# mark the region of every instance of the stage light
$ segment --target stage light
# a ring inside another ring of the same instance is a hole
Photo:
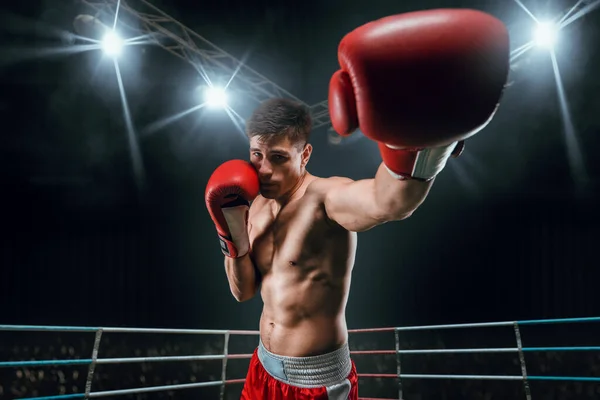
[[[103,36],[102,44],[102,48],[105,54],[112,57],[116,57],[121,53],[123,45],[123,41],[114,31],[110,31]]]
[[[534,31],[534,40],[537,46],[542,47],[548,49],[552,49],[557,41],[558,35],[558,27],[554,24],[550,22],[543,22],[537,24]]]
[[[211,107],[223,107],[227,106],[227,94],[223,88],[215,87],[207,87],[204,93],[204,99],[207,104]]]

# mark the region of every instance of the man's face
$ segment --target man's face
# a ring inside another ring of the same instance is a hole
[[[306,144],[302,150],[299,145],[291,143],[289,139],[285,136],[267,141],[261,140],[258,136],[250,137],[250,160],[258,172],[260,183],[260,191],[263,197],[273,199],[285,194],[291,190],[298,181],[302,174],[310,156],[311,150],[310,144]]]

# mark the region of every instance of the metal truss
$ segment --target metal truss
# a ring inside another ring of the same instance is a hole
[[[313,130],[324,126],[331,126],[330,117],[328,106],[328,99],[310,106],[311,115],[313,120]]]
[[[144,0],[82,0],[83,4],[91,8],[95,17],[111,26],[118,11],[118,25],[129,29],[150,40],[163,49],[191,64],[202,74],[207,73],[212,76],[211,72],[229,77],[236,75],[229,85],[237,92],[259,102],[269,98],[278,97],[290,98],[301,103],[310,108],[313,121],[313,130],[330,124],[327,100],[310,106],[239,60],[153,5]],[[135,27],[127,23],[128,17],[140,24]]]
[[[238,93],[259,102],[272,97],[283,97],[292,99],[309,107],[313,121],[313,129],[329,126],[329,133],[332,133],[327,99],[313,105],[309,105],[273,82],[227,52],[181,23],[146,0],[81,0],[82,3],[94,11],[95,17],[111,25],[117,11],[119,15],[119,25],[147,38],[163,49],[191,64],[202,74],[214,75],[235,76],[230,85]],[[600,0],[578,0],[575,7],[566,9],[563,13],[563,17],[567,17],[584,14],[597,6]],[[139,24],[127,25],[128,18],[121,18],[124,13]],[[569,16],[565,15],[570,10]]]

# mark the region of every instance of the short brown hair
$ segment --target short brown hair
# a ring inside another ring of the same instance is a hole
[[[292,143],[303,146],[308,142],[312,126],[312,122],[309,110],[304,104],[285,98],[275,98],[264,101],[260,104],[246,123],[246,133],[249,138],[256,136],[263,140],[267,141],[284,136],[287,136]]]

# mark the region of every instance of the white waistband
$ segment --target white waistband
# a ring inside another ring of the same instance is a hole
[[[270,352],[265,348],[261,341],[259,344],[257,353],[260,361],[267,372],[276,379],[293,386],[310,388],[313,387],[325,387],[337,384],[341,382],[347,378],[351,371],[352,367],[349,348],[347,342],[340,348],[332,352],[317,356],[303,357],[290,357],[277,355]]]

